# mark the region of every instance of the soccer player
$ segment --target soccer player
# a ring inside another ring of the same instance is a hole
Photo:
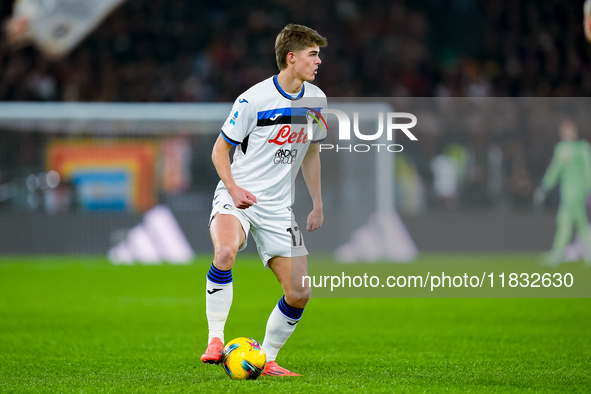
[[[583,140],[578,140],[578,133],[577,126],[570,119],[565,119],[560,123],[559,131],[561,142],[556,146],[551,163],[544,176],[541,185],[537,190],[534,196],[538,206],[544,200],[545,194],[560,181],[560,204],[557,216],[557,228],[553,246],[544,263],[551,266],[558,265],[562,260],[564,249],[571,240],[573,228],[575,226],[581,238],[586,250],[584,258],[587,264],[591,264],[591,242],[588,219],[586,212],[586,200],[591,188],[591,148],[588,142]]]
[[[327,40],[312,29],[301,25],[289,24],[278,34],[275,44],[276,59],[280,73],[256,84],[238,97],[213,148],[212,161],[221,179],[215,191],[210,220],[210,232],[214,248],[214,259],[207,276],[206,309],[209,329],[208,348],[201,358],[203,363],[219,363],[224,341],[224,327],[232,302],[232,268],[238,251],[245,249],[249,232],[253,235],[260,256],[265,266],[270,268],[282,286],[284,294],[273,309],[267,322],[265,338],[262,345],[267,355],[267,362],[263,375],[278,376],[298,376],[275,363],[278,352],[295,329],[310,296],[310,288],[303,286],[301,277],[307,274],[307,252],[300,229],[291,210],[295,178],[301,166],[305,181],[313,203],[313,209],[307,219],[307,231],[314,231],[323,224],[323,215],[320,178],[320,161],[318,143],[326,137],[326,129],[316,124],[308,133],[307,120],[326,106],[326,95],[317,87],[309,83],[314,80],[321,61],[319,56],[320,48],[327,45]],[[232,164],[229,158],[231,147],[236,147]],[[315,107],[301,105],[304,101],[318,103]]]

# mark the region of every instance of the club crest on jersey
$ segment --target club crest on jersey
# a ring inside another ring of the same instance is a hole
[[[234,126],[236,125],[236,121],[239,115],[239,111],[236,111],[233,115],[233,116],[229,123]]]
[[[314,121],[319,125],[321,130],[328,129],[327,126],[326,121],[322,115],[321,114],[321,113],[311,108],[305,108],[309,111],[306,112],[306,118],[308,123],[308,127],[312,125]]]
[[[224,204],[223,208],[227,210],[235,210],[235,207],[233,205],[229,204]]]
[[[282,146],[287,143],[291,144],[298,143],[306,144],[308,141],[308,132],[307,134],[304,127],[302,127],[299,133],[294,131],[294,132],[291,131],[291,127],[289,125],[285,125],[278,131],[276,136],[272,139],[268,140],[269,143],[273,143],[277,145]]]

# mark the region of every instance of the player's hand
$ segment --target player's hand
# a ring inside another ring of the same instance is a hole
[[[315,209],[308,215],[307,222],[307,232],[311,232],[317,229],[322,226],[324,218],[323,214],[322,209]]]
[[[542,187],[538,187],[535,191],[533,195],[533,200],[535,208],[536,207],[541,207],[545,201],[546,193]]]
[[[236,208],[241,209],[246,209],[253,205],[253,204],[258,202],[255,195],[242,188],[235,186],[234,188],[228,189],[228,191],[232,198]]]

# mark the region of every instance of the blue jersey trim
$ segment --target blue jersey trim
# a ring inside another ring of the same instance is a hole
[[[223,131],[221,131],[221,134],[224,139],[229,143],[234,146],[236,146],[240,144],[240,143],[233,140],[228,137],[227,137]]]
[[[292,112],[292,107],[287,107],[289,108],[280,108],[262,111],[257,112],[257,119],[269,119],[275,116],[275,115],[280,116],[291,116]]]
[[[299,96],[294,97],[288,93],[287,93],[283,90],[279,84],[277,79],[277,75],[273,76],[273,81],[275,86],[280,93],[281,95],[290,100],[297,100],[304,96],[305,87],[306,86],[302,85],[302,89],[298,95]]]
[[[310,108],[301,107],[287,107],[285,108],[280,108],[267,110],[263,111],[259,111],[257,114],[257,119],[269,119],[277,114],[277,117],[284,116],[306,116],[306,115]],[[319,108],[311,108],[316,111],[320,112],[322,108],[318,107]]]

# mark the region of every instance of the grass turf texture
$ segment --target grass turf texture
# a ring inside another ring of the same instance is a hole
[[[591,385],[591,301],[587,299],[318,299],[312,299],[297,330],[279,355],[279,364],[304,375],[297,378],[261,378],[255,381],[231,381],[220,366],[201,365],[199,358],[206,346],[206,327],[204,293],[205,277],[212,257],[204,256],[189,266],[112,266],[100,257],[4,257],[0,258],[0,392],[44,391],[50,392],[347,392],[589,392]],[[262,341],[267,317],[282,293],[272,274],[263,268],[256,257],[240,256],[234,271],[234,302],[226,328],[226,340],[243,335]],[[441,259],[463,262],[491,261],[491,257],[428,255],[416,263],[429,265]],[[524,265],[533,264],[533,256],[506,257],[502,260]]]

